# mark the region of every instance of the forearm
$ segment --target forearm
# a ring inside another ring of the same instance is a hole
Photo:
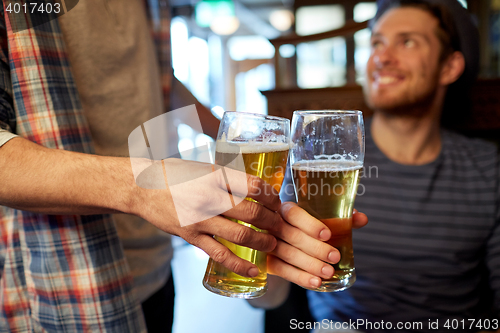
[[[163,231],[179,236],[203,250],[217,261],[236,273],[245,276],[256,276],[256,266],[238,257],[212,237],[216,235],[239,245],[270,253],[276,247],[276,239],[272,235],[258,232],[224,218],[218,215],[226,210],[227,196],[226,184],[222,175],[209,177],[213,171],[211,164],[169,159],[155,162],[145,159],[133,159],[133,170],[130,158],[105,157],[45,148],[22,138],[15,138],[0,147],[0,204],[19,209],[48,214],[94,214],[120,212],[140,216]],[[236,187],[238,193],[249,193],[246,195],[262,204],[258,204],[247,201],[225,212],[230,217],[245,221],[267,230],[280,227],[282,220],[276,212],[280,204],[278,195],[272,192],[272,187],[259,178],[243,174],[246,183]],[[182,227],[178,216],[193,216],[193,214],[205,217],[197,222]],[[204,208],[209,206],[215,209],[214,215],[207,217]],[[240,179],[236,170],[226,171],[226,175]],[[173,187],[178,195],[175,207],[171,191]],[[168,168],[172,182],[169,187],[165,178]]]
[[[132,193],[136,189],[129,158],[106,157],[45,148],[22,138],[14,138],[0,148],[0,177],[2,184],[0,188],[0,204],[18,209],[50,214],[93,214],[119,212],[130,213]]]
[[[261,297],[253,299],[248,300],[249,304],[257,308],[272,309],[277,307],[283,304],[286,300],[288,296],[290,289],[290,282],[285,280],[280,277],[272,275],[268,275],[268,289],[266,293]]]

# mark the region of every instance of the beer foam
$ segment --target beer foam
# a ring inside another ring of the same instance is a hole
[[[217,141],[216,144],[216,152],[223,153],[236,154],[241,153],[245,154],[258,153],[265,153],[281,151],[288,151],[290,147],[289,143],[277,142],[269,142],[265,143],[261,142],[254,142],[254,141],[242,143]]]
[[[322,171],[347,171],[360,169],[364,166],[362,162],[354,161],[343,159],[329,159],[325,160],[319,160],[301,161],[293,164],[292,168],[296,170],[313,172]]]

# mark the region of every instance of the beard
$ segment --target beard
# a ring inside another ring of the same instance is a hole
[[[439,91],[438,86],[438,79],[437,77],[433,80],[426,80],[427,84],[425,89],[418,90],[414,89],[408,89],[397,94],[391,94],[390,91],[382,91],[372,92],[368,82],[365,83],[363,90],[366,103],[373,111],[381,112],[387,115],[402,117],[416,118],[420,118],[431,112],[438,98]]]

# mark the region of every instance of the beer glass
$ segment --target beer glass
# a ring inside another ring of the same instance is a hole
[[[289,119],[242,112],[225,112],[220,125],[216,142],[215,163],[220,166],[236,169],[261,178],[271,185],[279,192],[285,174],[290,142],[290,124]],[[203,281],[205,288],[217,294],[230,297],[251,299],[261,296],[267,291],[267,253],[237,245],[219,237],[214,238],[227,247],[235,254],[241,258],[251,262],[259,268],[259,275],[253,278],[240,276],[210,258]],[[260,232],[266,232],[246,222],[228,218],[231,220]],[[255,201],[249,198],[245,200]]]
[[[291,161],[293,180],[298,205],[329,227],[332,235],[328,243],[339,250],[341,257],[340,261],[333,266],[335,271],[333,276],[329,279],[324,279],[321,286],[313,290],[323,292],[339,291],[350,287],[356,281],[352,243],[352,213],[359,180],[359,173],[363,165],[364,155],[364,125],[361,111],[345,111],[323,110],[321,111],[295,111],[292,120],[292,136]]]

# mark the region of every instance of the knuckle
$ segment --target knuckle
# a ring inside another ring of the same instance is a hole
[[[256,232],[256,239],[255,237],[256,242],[256,246],[254,246],[257,250],[257,245],[258,247],[258,250],[262,251],[269,252],[273,250],[275,246],[270,246],[273,242],[272,238],[274,237],[268,234],[260,232]],[[257,243],[257,241],[258,242],[258,246]]]
[[[247,206],[247,210],[249,218],[249,222],[257,221],[261,219],[263,214],[263,207],[260,205],[256,203],[250,202],[249,206],[248,204]]]
[[[266,252],[272,251],[276,248],[277,244],[277,241],[275,237],[271,235],[263,233],[259,233],[259,235],[262,235],[263,243],[263,248],[262,250]]]
[[[199,210],[207,212],[211,211],[215,213],[215,212],[219,212],[220,209],[227,203],[228,197],[228,193],[223,191],[224,190],[217,189],[205,197],[207,198],[205,202],[200,202]]]
[[[198,242],[198,235],[190,230],[186,228],[190,228],[192,226],[189,226],[185,228],[189,231],[188,232],[180,233],[179,234],[180,237],[190,244],[197,246]]]
[[[239,261],[235,261],[229,268],[234,272],[235,272],[239,273],[244,271],[244,267],[243,263]]]
[[[248,178],[248,187],[249,193],[253,193],[257,192],[256,189],[261,187],[262,185],[262,180],[259,178],[255,176],[251,176],[251,174]]]
[[[306,272],[307,271],[313,273],[318,272],[316,271],[321,271],[321,269],[318,270],[318,262],[317,264],[316,260],[309,260],[307,264]]]
[[[281,255],[282,259],[287,262],[292,263],[293,263],[293,259],[296,257],[294,257],[292,252],[293,252],[291,248],[286,248],[282,250]]]
[[[227,260],[229,256],[228,249],[217,248],[213,250],[211,256],[213,260],[217,262],[222,264],[227,261]]]
[[[234,242],[238,244],[244,244],[248,242],[252,237],[252,231],[250,228],[243,226],[240,229],[239,227],[235,235]]]
[[[281,240],[277,240],[277,243],[275,247],[271,252],[271,254],[276,255],[274,256],[278,257],[283,260],[286,260],[287,256],[287,252],[283,241]]]
[[[291,246],[280,240],[277,244],[275,251],[272,252],[276,253],[277,258],[278,257],[282,260],[290,264],[295,265],[298,257],[297,249],[292,246]]]
[[[291,232],[290,233],[290,242],[293,244],[301,244],[303,241],[302,233],[299,229],[293,228]]]
[[[328,245],[327,247],[325,243],[318,241],[317,242],[316,246],[314,246],[314,253],[313,253],[315,257],[324,258],[322,257],[327,257],[329,252],[328,249]]]

